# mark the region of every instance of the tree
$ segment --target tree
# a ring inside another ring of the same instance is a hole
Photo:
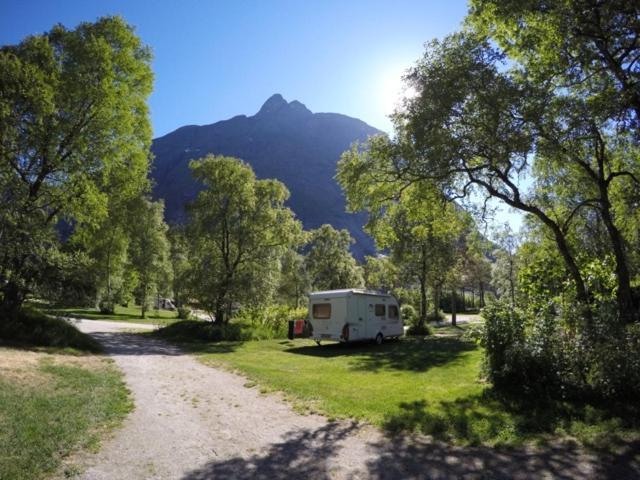
[[[145,197],[140,197],[134,206],[132,217],[136,219],[130,223],[129,267],[137,273],[138,283],[138,295],[141,307],[141,318],[145,318],[150,298],[155,293],[167,293],[171,282],[172,273],[169,259],[170,249],[167,237],[168,226],[164,223],[164,205],[162,201],[154,202]]]
[[[623,144],[629,145],[632,135],[612,135],[616,122],[610,113],[584,85],[572,85],[565,76],[559,84],[554,77],[539,77],[541,70],[530,74],[530,64],[520,64],[510,49],[501,50],[474,31],[449,36],[441,42],[431,42],[424,56],[406,78],[419,94],[408,100],[396,115],[397,139],[384,149],[394,155],[396,175],[408,182],[429,179],[440,182],[452,196],[467,196],[474,191],[499,200],[536,218],[551,233],[573,282],[577,298],[589,319],[591,301],[570,234],[577,213],[582,209],[594,209],[604,222],[616,263],[618,305],[621,318],[634,311],[629,285],[629,275],[625,249],[611,201],[611,190],[617,182],[634,182],[633,166],[638,160],[631,152],[616,154]],[[519,180],[531,172],[537,181],[532,196],[522,189]],[[571,178],[580,188],[567,192],[562,190]],[[513,65],[507,68],[503,63],[507,58]],[[624,130],[626,123],[618,124]]]
[[[409,281],[418,283],[420,292],[420,307],[419,326],[424,327],[427,320],[427,285],[431,285],[434,296],[434,315],[437,315],[440,291],[454,262],[454,252],[467,223],[466,216],[453,204],[448,202],[434,183],[428,181],[404,184],[394,176],[392,159],[384,148],[388,143],[386,137],[378,137],[370,140],[365,148],[355,145],[343,155],[339,163],[337,177],[346,194],[348,208],[352,211],[366,210],[368,216],[367,231],[373,236],[379,249],[390,251],[392,258]],[[362,168],[374,164],[375,168]]]
[[[194,177],[205,186],[189,209],[190,216],[189,235],[193,257],[191,274],[193,295],[206,311],[214,314],[216,322],[226,322],[230,318],[233,303],[268,298],[276,288],[279,273],[278,262],[286,250],[300,242],[302,229],[291,210],[283,205],[290,195],[285,186],[277,180],[257,180],[250,166],[235,158],[209,155],[190,164]]]
[[[377,290],[389,292],[401,286],[400,279],[400,272],[398,267],[394,262],[392,258],[386,255],[380,255],[376,256],[365,256],[364,273],[365,284],[367,288]]]
[[[354,241],[347,229],[337,230],[330,225],[324,224],[319,228],[310,232],[309,250],[305,263],[313,288],[317,290],[328,290],[346,288],[360,288],[364,286],[363,271],[351,254],[349,248]]]
[[[292,306],[299,308],[306,294],[311,289],[309,276],[305,267],[305,257],[295,249],[291,248],[286,251],[280,260],[280,279],[278,289],[278,296],[291,302]]]
[[[190,261],[190,246],[184,226],[172,226],[168,232],[168,236],[170,247],[170,255],[171,269],[173,273],[172,281],[172,289],[177,308],[181,307],[188,301],[189,289],[189,274],[191,266]]]
[[[516,284],[518,272],[517,257],[519,242],[518,236],[514,233],[507,223],[502,228],[498,230],[494,236],[494,239],[499,247],[495,252],[496,261],[493,268],[493,280],[498,296],[508,295],[512,305],[515,305],[516,299]]]
[[[108,195],[99,188],[105,176],[118,169],[147,170],[151,134],[146,101],[152,89],[151,54],[129,27],[120,17],[104,17],[93,23],[82,23],[73,31],[58,24],[48,33],[28,37],[18,45],[1,47],[0,55],[0,282],[2,293],[2,308],[11,311],[18,309],[44,269],[51,252],[59,244],[53,229],[60,218],[72,222],[95,222],[105,215]]]

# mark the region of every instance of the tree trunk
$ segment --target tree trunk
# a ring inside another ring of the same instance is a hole
[[[424,279],[420,277],[420,307],[419,326],[423,328],[427,321],[427,298],[426,283]]]
[[[625,323],[630,323],[637,319],[638,313],[634,304],[627,261],[624,249],[624,241],[620,232],[616,226],[612,217],[608,195],[606,187],[601,185],[600,190],[601,190],[602,204],[601,213],[603,221],[608,232],[616,262],[615,270],[618,286],[616,296],[620,318]]]
[[[434,308],[433,313],[434,319],[437,319],[438,317],[440,301],[440,297],[441,289],[440,285],[436,285],[434,288]]]
[[[141,305],[141,317],[142,319],[146,318],[146,305],[147,299],[146,284],[143,284],[142,292]]]
[[[451,309],[452,321],[452,325],[455,326],[457,325],[457,308],[456,291],[455,287],[451,289]]]
[[[420,282],[420,311],[419,326],[423,328],[426,324],[428,315],[427,310],[427,291],[426,287],[427,279],[427,247],[425,243],[422,243],[421,248],[421,266],[419,282]]]
[[[484,308],[485,306],[485,302],[484,293],[485,295],[484,287],[484,283],[482,282],[480,282],[479,287],[479,304],[480,308]]]

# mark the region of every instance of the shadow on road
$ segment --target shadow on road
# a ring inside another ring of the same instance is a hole
[[[541,450],[525,449],[491,449],[486,447],[452,448],[443,444],[404,438],[391,438],[372,445],[375,452],[375,459],[369,462],[367,478],[378,479],[432,479],[453,478],[476,479],[531,479],[538,478],[571,479],[595,478],[602,479],[639,479],[640,467],[637,456],[634,462],[633,455],[627,453],[614,457],[597,459],[585,456],[574,446],[568,445],[548,446]],[[634,449],[638,455],[639,451],[637,445],[630,447]]]
[[[182,355],[185,353],[178,347],[170,344],[153,338],[148,335],[143,335],[118,332],[94,332],[89,334],[100,343],[104,348],[106,353],[113,355],[129,355],[133,356],[142,355],[169,355],[171,356]]]
[[[182,480],[202,480],[214,478],[231,478],[239,480],[258,479],[280,480],[293,479],[365,478],[370,479],[523,479],[542,478],[567,479],[597,478],[602,479],[640,479],[640,444],[630,444],[622,454],[598,458],[586,455],[573,445],[548,446],[542,449],[493,449],[486,447],[452,447],[445,444],[412,437],[387,437],[366,445],[366,455],[372,459],[364,463],[364,470],[348,471],[348,465],[342,465],[336,455],[347,447],[343,442],[359,428],[354,424],[331,423],[317,430],[303,430],[292,433],[282,442],[271,445],[267,452],[246,458],[237,457],[229,460],[209,463],[185,475]],[[354,463],[359,464],[362,459],[359,449],[353,453]]]
[[[355,423],[347,424],[330,423],[325,426],[314,431],[306,429],[289,434],[285,441],[271,445],[267,453],[263,456],[257,455],[245,459],[238,457],[220,462],[212,462],[185,475],[182,480],[202,480],[216,478],[230,478],[238,480],[261,479],[277,480],[284,479],[319,480],[334,478],[331,474],[331,460],[341,448],[340,442],[353,432],[358,427]]]

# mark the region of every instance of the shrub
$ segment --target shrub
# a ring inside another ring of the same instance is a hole
[[[605,302],[594,312],[590,323],[566,310],[564,317],[557,314],[552,303],[535,311],[515,308],[502,302],[495,302],[483,309],[485,325],[482,343],[485,348],[485,368],[489,377],[497,388],[504,390],[523,390],[529,393],[557,396],[559,391],[562,397],[612,399],[638,398],[640,394],[640,324],[621,325],[615,315],[615,306]]]
[[[189,320],[191,316],[191,310],[189,307],[185,306],[180,306],[178,307],[177,308],[178,318],[184,320]]]
[[[417,322],[418,316],[416,310],[412,305],[408,304],[403,304],[400,309],[402,318],[405,324],[409,325],[413,325]]]
[[[26,308],[12,314],[3,316],[0,312],[0,341],[9,344],[25,346],[72,348],[84,351],[97,352],[101,351],[101,347],[93,338],[79,330],[63,319],[49,317],[36,310]]]
[[[220,324],[212,322],[189,320],[183,320],[169,325],[156,331],[154,334],[160,337],[181,342],[209,342],[250,340],[250,332],[243,331],[242,327],[239,323]]]
[[[307,308],[293,308],[283,305],[259,306],[246,307],[242,309],[234,316],[233,321],[241,324],[247,329],[251,330],[251,337],[257,340],[266,339],[283,338],[287,337],[289,321],[307,317]]]
[[[431,331],[428,325],[422,325],[422,326],[416,323],[416,324],[410,326],[407,330],[407,335],[414,336],[422,336],[431,335]]]

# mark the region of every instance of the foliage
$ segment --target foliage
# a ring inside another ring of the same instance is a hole
[[[297,308],[306,301],[306,293],[311,290],[311,282],[305,264],[305,257],[300,253],[294,249],[288,249],[280,259],[280,279],[277,293],[279,298]]]
[[[270,301],[279,279],[278,262],[285,251],[300,242],[302,232],[301,225],[284,203],[289,198],[289,192],[281,182],[274,180],[258,180],[250,166],[236,158],[208,156],[190,163],[195,178],[205,186],[190,208],[189,237],[192,241],[191,282],[191,292],[201,307],[215,316],[216,321],[227,322],[230,317],[234,302],[260,304]]]
[[[58,239],[53,230],[59,219],[80,223],[98,222],[105,215],[108,194],[100,188],[113,172],[123,171],[132,176],[146,176],[151,131],[146,100],[152,89],[151,54],[129,27],[120,17],[104,17],[93,23],[82,23],[74,31],[58,25],[47,33],[28,37],[18,45],[1,47],[0,52],[0,120],[2,141],[0,145],[0,280],[2,291],[2,305],[5,310],[19,308],[28,292],[40,283],[51,255],[58,247]]]
[[[405,284],[418,283],[420,291],[420,323],[425,324],[427,315],[427,284],[431,285],[434,293],[434,312],[439,302],[437,298],[443,284],[455,278],[453,267],[457,260],[460,238],[468,224],[466,216],[441,193],[436,184],[427,181],[408,184],[393,176],[395,157],[387,138],[380,136],[370,139],[366,146],[355,145],[343,154],[338,166],[337,177],[347,196],[348,208],[352,211],[366,210],[368,216],[367,231],[373,236],[379,249],[389,249],[394,265],[398,266]]]
[[[25,308],[10,315],[5,314],[0,323],[0,343],[11,345],[45,347],[68,348],[91,352],[98,352],[102,350],[99,344],[90,336],[82,332],[66,321],[62,319],[50,317],[34,309]]]
[[[305,262],[305,267],[310,278],[313,289],[318,290],[328,290],[346,288],[360,288],[364,286],[363,271],[351,254],[349,248],[354,241],[347,229],[337,230],[330,225],[326,224],[311,232],[308,245],[309,250]]]
[[[377,256],[365,256],[364,275],[365,284],[368,289],[386,292],[391,292],[401,285],[399,269],[392,259],[386,255],[379,255]]]
[[[251,327],[251,338],[256,340],[280,338],[283,339],[287,337],[288,327],[288,321],[293,320],[302,319],[307,317],[307,308],[293,308],[281,305],[270,305],[272,306],[254,307],[248,307],[241,310],[234,317],[233,321]]]
[[[566,398],[629,399],[637,398],[640,393],[640,375],[637,368],[640,364],[640,331],[635,324],[621,326],[615,322],[615,302],[611,302],[608,309],[602,306],[587,327],[575,328],[576,324],[582,320],[580,313],[572,313],[578,318],[563,321],[550,309],[519,308],[505,302],[494,302],[486,307],[482,313],[485,323],[482,343],[486,350],[486,372],[496,387],[503,390],[522,391],[553,397],[561,396]]]
[[[189,243],[184,227],[173,225],[168,232],[168,237],[170,248],[170,257],[172,276],[172,285],[173,297],[178,308],[179,318],[188,319],[188,316],[180,316],[180,312],[186,313],[189,309],[183,306],[188,299],[189,291],[190,256]]]
[[[145,318],[149,303],[153,295],[166,295],[170,292],[171,278],[172,273],[169,258],[169,245],[167,237],[168,228],[163,219],[164,205],[161,201],[155,202],[143,197],[138,199],[133,208],[132,213],[136,220],[130,225],[130,262],[129,267],[136,275],[138,279],[138,286],[137,290],[139,303],[141,307],[141,318]]]

